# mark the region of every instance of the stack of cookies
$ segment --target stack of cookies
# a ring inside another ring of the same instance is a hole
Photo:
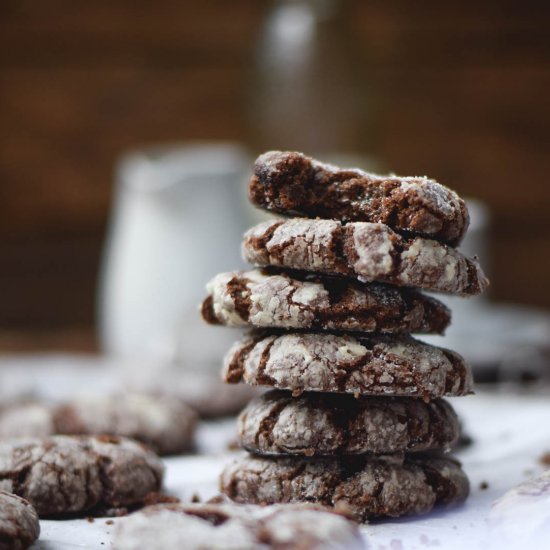
[[[257,267],[248,271],[219,274],[209,284],[202,311],[207,322],[253,329],[227,355],[224,368],[225,381],[275,388],[250,403],[239,418],[241,445],[250,453],[225,469],[221,479],[222,491],[236,502],[265,504],[308,501],[347,511],[359,521],[374,517],[427,513],[436,505],[450,506],[466,499],[470,484],[457,461],[444,454],[458,438],[459,426],[454,410],[442,397],[467,395],[473,391],[470,368],[456,352],[419,342],[410,333],[442,334],[451,320],[446,306],[418,289],[469,297],[482,292],[489,284],[476,260],[467,258],[455,249],[468,228],[468,214],[464,201],[450,190],[428,178],[375,176],[358,170],[342,170],[313,160],[299,153],[269,152],[257,158],[249,194],[254,205],[288,217],[262,223],[246,232],[243,245],[244,258]]]

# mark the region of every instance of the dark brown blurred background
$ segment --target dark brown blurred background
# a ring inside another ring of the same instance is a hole
[[[254,85],[250,77],[251,52],[267,3],[250,0],[184,2],[173,0],[106,0],[87,2],[80,0],[0,0],[0,350],[59,348],[93,349],[96,276],[111,198],[113,166],[118,155],[137,144],[198,139],[249,140],[244,113],[247,94]],[[483,199],[492,210],[492,298],[550,308],[549,276],[550,240],[549,220],[550,188],[547,181],[550,126],[550,2],[380,2],[349,1],[346,12],[355,39],[365,54],[364,76],[384,105],[378,115],[377,153],[391,171],[404,174],[427,174],[465,194]]]

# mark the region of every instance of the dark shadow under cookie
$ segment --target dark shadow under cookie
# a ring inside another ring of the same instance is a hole
[[[357,399],[350,395],[319,393],[305,393],[295,399],[289,392],[273,390],[253,400],[242,412],[239,419],[239,437],[241,445],[250,452],[265,455],[349,455],[369,453],[381,454],[449,449],[459,436],[458,419],[451,406],[444,400],[435,400],[429,403],[413,398],[370,397]]]

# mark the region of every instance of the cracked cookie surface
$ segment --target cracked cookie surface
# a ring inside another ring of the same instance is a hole
[[[267,210],[287,215],[315,218],[319,217],[347,221],[380,222],[390,226],[395,230],[417,234],[448,243],[454,246],[458,244],[468,229],[469,217],[465,202],[453,191],[431,179],[424,177],[379,176],[356,169],[342,169],[316,161],[298,152],[270,151],[258,157],[254,166],[254,174],[249,183],[249,196],[252,203]]]
[[[23,550],[29,547],[32,543],[38,539],[40,532],[39,520],[36,512],[29,502],[13,494],[4,491],[0,491],[0,550]]]
[[[140,550],[144,548],[153,548],[161,550],[171,550],[175,548],[225,550],[284,550],[359,549],[364,547],[358,528],[352,521],[325,508],[309,504],[260,506],[243,506],[232,504],[171,504],[150,507],[118,521],[113,544],[114,550]]]
[[[108,435],[128,437],[146,444],[159,454],[173,454],[183,452],[191,448],[196,424],[196,414],[179,399],[168,397],[157,397],[135,393],[105,396],[86,396],[61,405],[50,405],[36,402],[17,404],[0,408],[0,440],[16,437],[41,437],[53,435]]]
[[[227,466],[221,476],[221,489],[228,497],[239,503],[270,504],[277,503],[313,502],[347,511],[358,521],[387,516],[393,517],[427,513],[437,505],[449,507],[465,500],[469,492],[469,483],[458,462],[449,457],[435,456],[364,455],[360,457],[319,458],[282,458],[246,456]]]
[[[472,394],[473,379],[470,368],[461,356],[452,351],[426,344],[409,337],[395,337],[297,332],[266,335],[259,333],[252,333],[234,345],[224,359],[224,379],[230,383],[245,383],[288,390],[297,395],[304,391],[350,393],[359,396],[364,395],[420,397],[427,400],[444,396]]]
[[[341,278],[325,277],[294,273],[288,274],[266,270],[245,271],[222,273],[213,278],[207,285],[208,296],[203,303],[202,314],[207,322],[237,327],[247,327],[349,331],[374,332],[402,332],[443,333],[450,321],[450,313],[446,306],[437,300],[410,289],[402,289],[380,284],[367,284]]]
[[[104,509],[122,507],[140,504],[149,493],[159,491],[163,475],[163,465],[154,453],[142,445],[129,439],[106,436],[87,437],[67,436],[54,436],[45,438],[16,439],[0,443],[0,489],[17,494],[30,502],[41,517],[84,512],[88,515],[99,513]]]
[[[271,266],[334,275],[352,277],[364,282],[380,282],[400,286],[415,287],[437,292],[465,296],[477,295],[485,290],[489,283],[476,259],[471,259],[445,244],[420,237],[404,238],[382,223],[352,222],[344,225],[341,221],[300,218],[285,220],[270,220],[254,226],[245,233],[243,244],[243,256],[246,261],[258,266]]]
[[[356,399],[352,396],[321,393],[306,393],[294,398],[289,392],[273,390],[255,399],[244,409],[239,418],[239,441],[248,452],[264,455],[339,455],[372,453],[383,454],[399,452],[414,452],[449,448],[459,437],[459,425],[457,417],[450,405],[445,400],[437,400],[427,403],[419,399],[408,398],[374,397]]]

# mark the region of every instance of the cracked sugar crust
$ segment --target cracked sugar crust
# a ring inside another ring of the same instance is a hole
[[[239,441],[247,451],[263,455],[339,455],[373,453],[382,454],[401,452],[415,452],[440,449],[447,450],[459,438],[458,418],[450,405],[442,400],[435,400],[429,403],[413,398],[370,397],[357,399],[352,396],[320,393],[305,393],[296,398],[286,391],[273,390],[255,399],[244,409],[239,418]]]
[[[171,550],[175,548],[225,550],[284,550],[359,549],[365,547],[356,524],[344,517],[326,508],[310,504],[259,506],[229,504],[174,504],[153,506],[117,521],[113,545],[113,550],[140,550],[144,548],[153,548],[161,550]]]
[[[264,209],[286,215],[314,218],[319,217],[345,221],[374,222],[384,223],[396,231],[420,235],[456,246],[467,232],[469,217],[465,203],[455,192],[427,177],[380,176],[355,169],[342,169],[316,161],[298,152],[271,151],[259,156],[254,165],[254,174],[249,183],[249,196],[252,203]]]
[[[351,280],[331,277],[320,277],[295,273],[291,275],[267,270],[221,273],[207,284],[208,296],[203,303],[202,314],[207,322],[237,327],[247,327],[375,332],[391,333],[400,332],[443,333],[450,321],[450,312],[441,302],[410,289],[402,289],[379,284],[366,284]]]
[[[364,282],[381,282],[399,286],[416,287],[436,292],[466,296],[476,295],[484,291],[489,283],[476,259],[469,259],[451,247],[440,242],[419,237],[407,238],[398,234],[386,225],[378,223],[356,222],[345,224],[332,220],[296,218],[285,220],[272,220],[258,224],[245,233],[242,250],[244,260],[258,266],[270,266],[357,278]]]
[[[437,505],[449,507],[465,500],[469,492],[468,479],[457,462],[451,458],[439,456],[395,455],[363,455],[358,457],[319,458],[271,457],[246,456],[229,465],[222,473],[220,483],[222,492],[237,503],[262,504],[312,502],[345,510],[358,521],[385,516],[394,517],[427,513]]]
[[[130,437],[148,445],[156,452],[163,454],[174,454],[186,451],[192,447],[197,417],[194,411],[178,399],[167,397],[156,397],[143,394],[133,393],[121,395],[99,396],[94,397],[88,396],[60,405],[53,405],[37,402],[14,404],[0,408],[0,441],[16,437],[43,437],[56,434],[69,435],[108,435]]]
[[[229,383],[245,382],[249,384],[289,390],[296,396],[305,391],[352,394],[356,396],[397,396],[420,397],[427,401],[444,396],[458,396],[472,393],[473,381],[470,368],[459,354],[449,350],[426,344],[409,337],[394,337],[375,335],[346,335],[299,332],[267,335],[260,333],[253,333],[235,344],[229,351],[224,360],[224,379]]]
[[[4,491],[0,491],[0,550],[22,550],[27,548],[38,539],[40,532],[39,520],[36,512],[29,502],[13,494]]]
[[[143,445],[129,439],[106,436],[88,437],[66,436],[53,436],[45,438],[16,439],[0,443],[0,489],[17,494],[30,502],[41,517],[73,513],[97,514],[106,509],[141,504],[148,493],[160,491],[163,474],[163,466],[159,458]]]

